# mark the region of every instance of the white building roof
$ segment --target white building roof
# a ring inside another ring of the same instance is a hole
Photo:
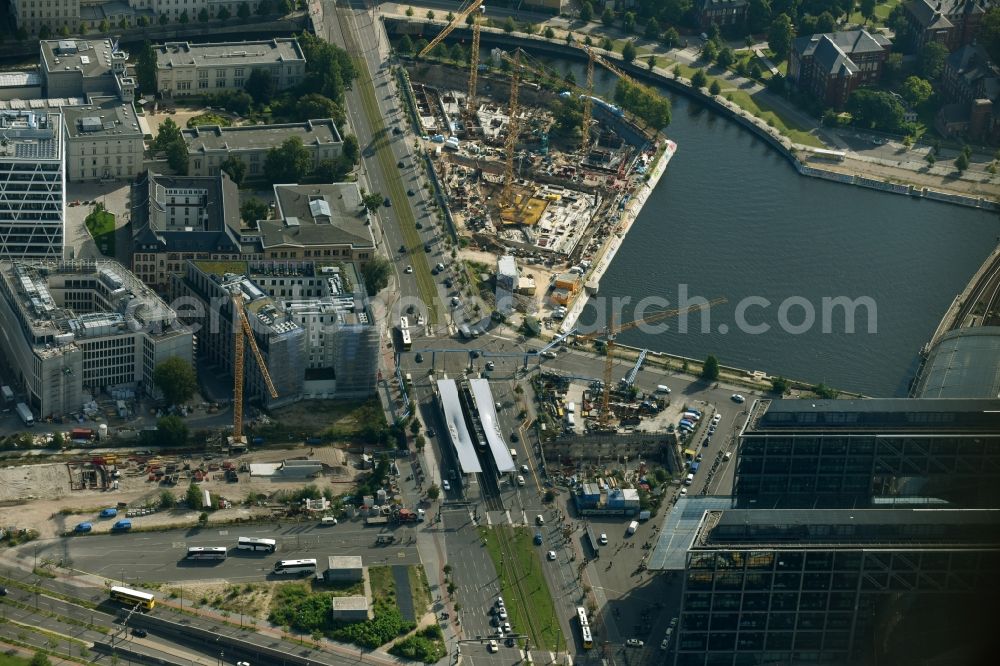
[[[466,425],[459,399],[458,390],[455,380],[445,379],[437,382],[441,405],[449,437],[459,460],[459,464],[464,474],[480,473],[482,469],[475,451],[474,443]]]
[[[502,436],[493,396],[490,388],[488,379],[483,378],[469,379],[469,381],[482,426],[499,472],[514,472],[515,466],[508,445]]]

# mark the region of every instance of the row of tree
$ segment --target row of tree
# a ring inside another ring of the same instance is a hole
[[[621,106],[646,122],[649,126],[659,130],[668,126],[671,120],[671,104],[669,98],[660,94],[646,86],[632,83],[624,79],[619,79],[615,90],[614,99]]]

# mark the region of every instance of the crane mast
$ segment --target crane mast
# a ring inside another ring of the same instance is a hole
[[[243,306],[243,297],[238,285],[231,290],[231,299],[234,310],[234,320],[233,324],[234,338],[234,374],[233,433],[231,444],[247,444],[243,435],[243,401],[245,364],[244,360],[246,344],[248,343],[254,355],[268,391],[272,398],[276,398],[278,394],[273,382],[262,354],[257,344]]]
[[[614,358],[615,341],[618,334],[638,327],[645,324],[650,324],[679,315],[682,311],[678,308],[661,312],[615,327],[613,320],[603,331],[577,336],[577,340],[590,341],[604,338],[606,351],[600,413],[598,419],[598,424],[601,430],[609,430],[611,425],[610,397]],[[717,298],[707,302],[696,304],[684,310],[685,313],[700,311],[726,302],[726,298]]]
[[[590,49],[586,49],[588,56],[588,60],[586,74],[586,93],[583,98],[581,151],[586,157],[590,142],[590,128],[592,117],[592,105],[595,53]]]
[[[475,113],[476,107],[475,101],[477,90],[477,79],[479,59],[480,41],[480,15],[485,12],[485,6],[480,6],[478,11],[472,14],[473,20],[473,36],[472,45],[470,53],[470,71],[468,88],[467,107],[467,113],[471,115]]]
[[[503,188],[500,202],[502,207],[510,207],[514,206],[513,193],[513,187],[514,173],[513,169],[514,155],[518,130],[517,121],[518,96],[520,80],[520,48],[514,53],[510,90],[509,116],[505,146],[505,167]]]

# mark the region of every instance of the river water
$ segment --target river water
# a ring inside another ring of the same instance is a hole
[[[646,204],[600,284],[600,302],[608,309],[607,299],[628,297],[633,305],[623,307],[622,321],[635,319],[634,304],[647,297],[661,297],[676,306],[682,284],[692,296],[729,299],[727,304],[713,309],[707,332],[702,332],[700,318],[693,316],[686,333],[678,332],[676,323],[664,332],[627,331],[619,336],[620,343],[701,359],[711,352],[724,364],[880,396],[905,396],[916,369],[917,354],[932,334],[945,311],[995,245],[1000,231],[1000,217],[981,211],[873,191],[799,176],[785,159],[751,133],[682,96],[673,95],[673,121],[666,133],[679,145],[665,175]],[[834,308],[824,332],[823,298],[870,298],[874,309],[856,308],[854,333],[847,333],[843,309]],[[749,324],[770,326],[766,334],[743,330],[736,318],[737,304],[748,298],[765,298],[770,305],[749,307],[744,318]],[[560,69],[570,68],[583,81],[582,68],[565,62],[549,62]],[[609,76],[596,76],[596,88],[607,90],[613,83]],[[810,307],[815,314],[816,324],[798,329]],[[583,326],[595,320],[596,312],[589,306],[579,321]],[[791,306],[783,318],[779,307],[786,302]],[[874,312],[872,333],[867,312]]]

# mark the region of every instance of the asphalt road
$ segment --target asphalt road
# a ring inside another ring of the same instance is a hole
[[[139,581],[172,582],[200,580],[238,582],[268,579],[275,562],[280,559],[316,558],[320,571],[325,570],[327,555],[361,555],[366,566],[420,564],[417,552],[408,541],[424,524],[400,526],[388,531],[402,539],[402,545],[375,546],[375,539],[383,530],[363,526],[360,522],[343,521],[336,526],[326,527],[314,524],[255,525],[251,526],[177,530],[64,538],[34,542],[18,550],[18,557],[27,561],[34,557],[65,563],[73,569],[129,583]],[[227,546],[230,554],[224,562],[190,562],[185,560],[186,549],[192,546]],[[235,549],[235,542],[240,535],[273,538],[279,542],[275,554],[254,553]]]

